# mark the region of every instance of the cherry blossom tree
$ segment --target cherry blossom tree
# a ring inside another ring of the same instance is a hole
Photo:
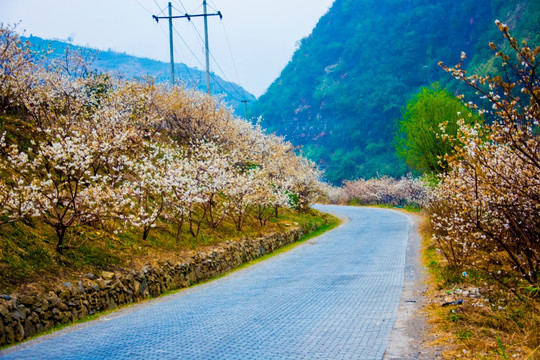
[[[99,153],[95,152],[85,135],[76,131],[65,133],[60,131],[47,141],[36,143],[34,149],[21,150],[17,145],[3,146],[2,168],[7,169],[12,174],[11,181],[14,185],[10,189],[7,197],[11,199],[9,210],[16,218],[24,216],[40,217],[43,221],[54,229],[58,238],[57,249],[60,253],[65,246],[66,231],[76,226],[94,223],[118,215],[126,204],[125,187],[115,183],[115,179],[105,174],[95,174],[92,170],[96,162],[100,161]]]
[[[365,179],[360,179],[352,181],[346,181],[343,186],[343,195],[345,202],[349,202],[353,201],[359,204],[365,205],[376,204],[384,204],[396,206],[414,206],[422,208],[428,204],[429,191],[425,183],[420,179],[409,175],[400,179],[396,179],[385,176],[379,178]]]
[[[172,195],[172,189],[167,180],[167,175],[171,167],[176,162],[174,150],[164,145],[146,141],[138,156],[130,163],[130,169],[134,176],[131,182],[133,186],[130,195],[134,200],[134,211],[128,214],[126,218],[129,223],[142,229],[142,239],[146,241],[151,230],[155,228],[158,221],[170,205],[173,200]]]

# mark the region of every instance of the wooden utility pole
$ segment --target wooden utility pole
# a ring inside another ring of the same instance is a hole
[[[170,46],[171,72],[171,84],[174,84],[174,67],[173,46],[173,42],[172,33],[173,29],[172,24],[172,19],[181,18],[187,18],[190,22],[192,17],[204,17],[205,43],[206,67],[207,91],[210,95],[210,77],[209,50],[208,31],[208,27],[207,18],[210,16],[219,16],[221,20],[223,17],[221,12],[219,10],[217,13],[207,14],[207,1],[203,0],[203,14],[195,14],[191,15],[186,13],[185,15],[177,16],[172,16],[172,6],[170,2],[168,3],[169,11],[169,16],[161,16],[152,15],[153,19],[159,22],[159,19],[169,19]]]
[[[208,19],[207,8],[207,1],[203,0],[203,11],[204,21],[205,43],[205,48],[206,68],[207,90],[208,94],[210,94],[210,80],[209,65],[210,67],[209,60],[209,50],[208,29],[208,22],[207,17]],[[221,18],[221,13],[220,16]]]
[[[247,103],[251,101],[248,100],[241,100],[241,101],[244,105],[245,115],[245,119],[247,122]]]
[[[171,85],[174,85],[174,61],[173,40],[173,35],[172,14],[172,5],[170,1],[168,4],[168,11],[169,17],[168,15],[169,25],[169,31],[170,59],[171,81]],[[157,18],[156,21],[157,23]]]

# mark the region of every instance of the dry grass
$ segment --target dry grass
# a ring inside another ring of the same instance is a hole
[[[519,292],[521,299],[489,276],[473,269],[459,269],[448,266],[443,257],[437,250],[431,239],[432,230],[429,221],[425,221],[419,229],[423,238],[423,260],[430,273],[430,289],[427,295],[429,299],[426,309],[432,326],[434,339],[430,345],[444,347],[443,355],[444,359],[540,359],[540,304],[538,293],[528,292],[523,288]],[[442,306],[442,303],[463,300],[462,304]],[[463,276],[464,270],[468,275]]]

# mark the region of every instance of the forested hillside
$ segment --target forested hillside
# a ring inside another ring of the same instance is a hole
[[[532,0],[464,0],[459,2],[447,0],[430,1],[426,0],[336,0],[329,12],[322,17],[312,33],[301,41],[299,48],[280,76],[254,106],[252,116],[263,115],[263,126],[284,136],[296,145],[302,146],[301,151],[326,170],[326,179],[338,185],[343,179],[368,178],[380,175],[402,176],[408,171],[405,163],[396,157],[393,142],[396,122],[407,100],[424,86],[438,82],[442,88],[446,87],[453,93],[462,91],[438,65],[439,60],[451,65],[459,62],[461,50],[468,54],[465,67],[483,72],[493,65],[493,56],[488,46],[488,41],[500,38],[494,22],[497,18],[508,24],[517,38],[537,43],[540,36],[540,2]]]
[[[155,77],[158,82],[170,82],[170,64],[164,62],[146,58],[142,58],[111,50],[105,51],[99,51],[95,49],[73,45],[69,43],[57,40],[47,40],[34,36],[22,37],[23,41],[29,41],[35,49],[41,49],[45,50],[50,46],[52,52],[49,56],[56,57],[64,57],[67,47],[73,52],[83,52],[87,58],[92,60],[92,69],[101,72],[111,72],[127,78],[139,78],[148,76]],[[223,96],[226,103],[230,105],[238,115],[244,116],[244,106],[242,100],[254,101],[255,97],[239,85],[229,82],[212,73],[210,85],[213,95]],[[188,88],[193,88],[206,92],[206,73],[197,69],[189,67],[182,63],[175,63],[175,79]]]

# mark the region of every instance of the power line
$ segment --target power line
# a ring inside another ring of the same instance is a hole
[[[152,14],[146,7],[141,4],[138,0],[134,0],[137,4],[147,12],[150,14]]]
[[[177,51],[176,47],[174,50],[175,55],[177,55],[180,60],[180,61],[185,67],[186,72],[188,76],[191,80],[192,86],[195,87],[198,83],[199,81],[195,79],[192,73],[190,67],[185,63],[187,63],[184,59],[181,52]],[[173,26],[173,30],[180,38],[188,48],[191,51],[184,40],[180,35],[178,31]],[[193,53],[192,51],[192,55],[194,55]],[[175,66],[177,65],[179,64],[175,64]]]
[[[240,79],[238,73],[237,67],[233,56],[231,47],[227,32],[225,26],[224,21],[221,22],[229,51],[231,59],[237,79],[238,84],[240,84]],[[233,84],[227,76],[216,59],[211,51],[209,53],[214,63],[218,68],[226,81]],[[200,33],[194,23],[191,23],[194,31],[197,35],[204,45],[204,41]],[[245,99],[245,94],[239,92],[235,86],[232,86],[233,90],[237,93],[240,99]],[[232,98],[236,98],[221,86],[219,87],[228,94]],[[179,2],[183,9],[187,12],[187,11],[181,0]],[[215,11],[217,11],[209,2],[208,7]],[[218,80],[214,78],[214,79],[217,84]]]
[[[180,6],[186,11],[185,15],[175,16],[170,15],[161,17],[153,16],[153,17],[157,22],[161,18],[167,19],[171,22],[173,18],[187,18],[191,23],[193,29],[201,41],[206,45],[207,69],[207,89],[209,93],[211,76],[215,84],[226,94],[231,98],[244,103],[245,115],[247,119],[247,104],[249,101],[245,99],[245,93],[241,93],[238,88],[230,81],[218,62],[208,48],[207,43],[202,37],[194,23],[190,21],[192,17],[204,17],[205,14],[189,15],[184,5],[181,0],[179,0]],[[223,77],[230,85],[231,89],[240,97],[238,98],[225,88],[214,74],[210,74],[208,61],[210,56],[211,56],[214,63],[223,75]],[[203,66],[201,61],[184,39],[176,28],[172,25],[172,30],[178,35],[191,54],[198,63]],[[234,59],[228,36],[224,24],[223,29],[226,38],[227,44],[238,82],[240,83],[238,72]],[[188,67],[187,71],[188,75],[194,84],[198,83],[193,77]],[[207,14],[205,10],[206,16],[219,16],[222,18],[221,12],[217,11],[216,14]],[[181,11],[170,3],[169,6],[179,12]],[[205,37],[207,37],[208,32],[205,26]],[[208,6],[213,10],[216,10],[212,5]],[[175,48],[173,51],[178,55],[178,53]],[[205,5],[206,1],[204,1],[203,6]],[[161,26],[160,29],[164,32]]]
[[[213,55],[212,51],[208,51],[209,56],[211,57],[215,64],[221,72],[225,80],[230,83],[233,84],[227,77],[225,73]],[[212,74],[209,75],[214,79],[214,83],[218,85],[224,93],[225,93],[230,97],[237,100],[236,97],[229,92],[221,85],[216,77]],[[204,46],[205,42],[200,33],[194,23],[191,23],[192,27],[194,31],[201,41]],[[192,54],[202,66],[202,65],[196,56],[186,43],[178,32],[177,33],[181,38]],[[231,86],[235,92],[239,95],[240,99],[244,99],[246,97],[242,94],[238,91],[236,87]],[[238,74],[236,70],[236,65],[232,56],[232,52],[229,45],[229,49],[235,70],[238,78]],[[185,7],[180,0],[181,7],[186,11],[187,11]],[[210,8],[219,13],[215,8],[210,5],[208,5]],[[229,43],[228,40],[227,34],[224,35],[227,37],[227,43]],[[175,9],[179,11],[176,7]]]
[[[235,73],[237,78],[238,84],[240,84],[240,79],[238,73],[237,67],[235,62],[230,44],[229,38],[226,30],[224,22],[222,22],[221,21],[224,32],[226,40],[227,45],[229,50],[229,52]]]
[[[190,67],[186,64],[186,62],[183,58],[181,52],[178,52],[175,48],[174,50],[174,54],[178,56],[180,59],[183,64],[184,62],[186,72],[191,81],[192,86],[195,88],[199,82],[199,80],[195,79],[195,78]],[[203,66],[201,62],[199,61],[197,57],[191,50],[178,31],[173,27],[173,29],[184,43],[188,49],[197,61]],[[159,26],[159,28],[162,32],[167,39],[167,35],[161,26]],[[162,14],[164,10],[160,9],[160,11]],[[148,13],[152,15],[152,13],[151,12],[147,10]],[[154,3],[159,7],[155,0],[154,1]],[[182,6],[185,10],[185,8],[182,3]],[[134,0],[134,1],[138,2],[138,0]],[[173,6],[174,9],[179,10],[174,7]],[[138,4],[142,7],[140,3]],[[175,66],[177,65],[176,63]]]
[[[180,0],[179,1],[180,5],[181,5],[185,12],[185,13],[189,13],[188,12],[184,5],[183,6],[183,2]]]
[[[203,68],[204,68],[204,64],[202,62],[188,44],[176,28],[173,25],[173,30],[178,36],[191,54],[198,64]],[[225,92],[231,97],[234,98],[231,94],[224,89],[212,73],[211,76],[214,80],[215,83]],[[215,60],[215,59],[210,51],[210,55],[220,70],[223,72]],[[191,78],[194,83],[197,83],[190,73],[189,74]],[[175,48],[175,52],[177,55],[177,52]]]
[[[216,77],[215,74],[211,74],[211,75],[214,80],[214,82],[223,92],[224,93],[228,95],[232,98],[235,99],[235,97],[224,88]],[[237,98],[236,100],[238,100]]]
[[[204,48],[205,44],[205,41],[197,28],[194,23],[190,21],[190,23],[192,27],[193,32],[195,33],[200,40],[200,41]],[[185,7],[181,4],[184,9],[185,11]]]
[[[134,0],[138,5],[148,13],[152,16],[152,12],[145,7],[145,6],[141,4],[139,0]],[[195,84],[197,83],[192,76],[189,70],[189,67],[187,67],[187,72],[190,77],[191,78],[193,83]],[[167,36],[167,34],[166,34],[161,26],[158,26],[161,31],[166,38]],[[160,12],[161,13],[163,13],[163,9],[161,9],[155,0],[154,1]],[[178,52],[175,51],[175,52],[178,56]]]
[[[160,14],[164,15],[164,8],[161,8],[157,2],[155,1],[157,0],[153,0],[153,1],[158,8],[159,10],[160,8]]]
[[[203,63],[201,61],[189,46],[187,43],[175,27],[173,27],[173,31],[177,34],[189,51],[202,68],[203,67],[204,67]],[[176,53],[176,50],[175,51]]]
[[[208,8],[209,6],[212,10],[217,11],[209,2],[208,4]]]
[[[204,17],[205,38],[206,66],[207,88],[207,92],[210,93],[210,83],[209,60],[209,50],[208,31],[208,27],[207,20],[209,16],[219,16],[222,20],[222,14],[218,11],[217,13],[209,14],[207,12],[207,4],[206,0],[203,0],[203,7],[204,11],[203,14],[188,14],[176,16],[172,16],[172,6],[171,2],[168,3],[169,15],[167,16],[159,16],[153,15],[153,17],[158,23],[160,19],[169,19],[170,48],[171,64],[171,83],[174,84],[174,75],[173,36],[173,32],[172,19],[181,18],[186,18],[191,22],[191,18],[200,17]]]
[[[204,68],[204,64],[202,62],[188,44],[177,29],[173,25],[173,30],[183,43],[196,61],[202,68]],[[188,75],[190,78],[193,84],[198,84],[199,81],[195,79],[189,67],[189,66],[186,65]],[[203,41],[201,36],[192,22],[190,20],[190,22],[202,41]],[[179,55],[179,51],[178,53],[175,47],[174,52],[175,54]],[[175,10],[179,11],[176,7],[172,6]],[[185,10],[185,7],[181,4],[183,9]]]
[[[217,62],[213,55],[210,52],[210,55],[214,61],[214,62],[223,75],[224,79],[231,84],[233,84],[233,83],[225,74],[225,73]],[[235,86],[232,86],[233,90],[239,95],[241,99],[244,99],[246,97],[242,94],[241,94]],[[234,98],[235,97],[230,95],[232,94],[229,94],[230,96]]]
[[[238,86],[240,83],[240,76],[239,78],[237,67],[234,58],[228,35],[226,30],[225,23],[223,20],[222,23],[221,21],[223,31],[225,36],[226,42],[229,52],[229,53],[233,66],[236,76]],[[240,93],[235,85],[230,85],[232,86],[234,91],[239,95],[242,102],[243,101],[245,106],[247,102],[245,95],[245,93]],[[227,77],[225,73],[221,68],[218,63],[216,59],[212,56],[213,59],[217,66],[221,71],[223,75],[223,76],[229,83],[234,84]],[[210,4],[209,3],[209,7],[214,10],[216,9]]]
[[[183,58],[181,52],[177,51],[177,49],[174,49],[174,54],[177,55],[185,66],[185,71],[187,75],[191,81],[192,86],[195,88],[199,82],[194,76],[190,67],[185,64],[187,62]],[[199,63],[202,68],[203,64],[202,63],[193,52],[177,30],[173,28],[174,30],[181,39],[193,56]],[[144,10],[152,16],[152,12],[145,7],[139,0],[132,0],[135,2]],[[167,39],[167,35],[161,26],[158,26],[162,33]],[[154,1],[154,2],[158,7],[160,13],[163,13],[164,9],[159,9],[159,5]],[[181,2],[180,2],[182,6],[185,11],[185,8]],[[175,64],[175,68],[176,66],[179,64]],[[173,6],[174,9],[178,10]]]

